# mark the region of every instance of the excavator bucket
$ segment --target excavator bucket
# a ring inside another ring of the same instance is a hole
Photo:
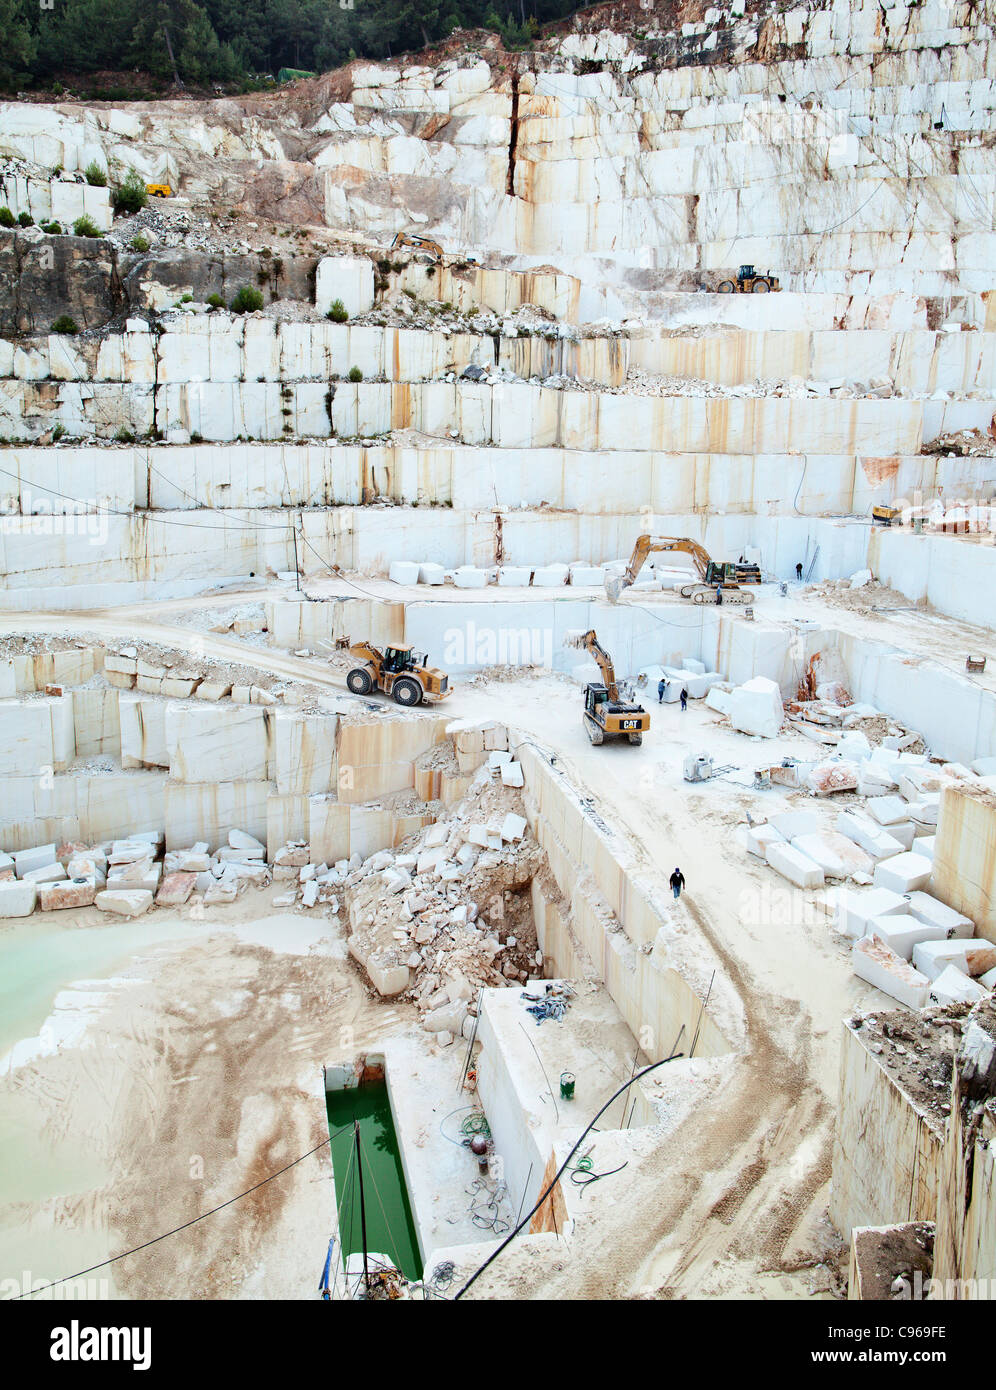
[[[565,632],[563,641],[565,646],[580,649],[584,649],[584,639],[586,635],[585,631],[580,629],[572,629]]]
[[[605,574],[605,591],[608,598],[613,603],[617,602],[625,586],[624,580],[624,576],[615,574]]]

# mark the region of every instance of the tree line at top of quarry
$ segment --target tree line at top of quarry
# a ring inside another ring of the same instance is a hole
[[[0,56],[0,89],[14,92],[24,88],[61,96],[70,82],[75,94],[108,99],[140,99],[194,89],[258,90],[283,79],[329,71],[358,58],[391,59],[460,37],[469,41],[469,30],[491,31],[477,37],[498,36],[507,49],[527,49],[541,33],[541,26],[568,17],[580,8],[573,0],[237,0],[65,0],[0,0],[0,31],[6,36]]]

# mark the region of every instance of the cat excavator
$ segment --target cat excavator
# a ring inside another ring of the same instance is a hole
[[[650,729],[650,715],[641,705],[630,703],[622,699],[615,676],[611,658],[598,641],[595,630],[570,630],[565,635],[564,641],[566,646],[583,650],[593,657],[602,675],[602,683],[588,683],[585,688],[583,722],[590,741],[594,745],[601,745],[607,737],[624,737],[633,745],[641,745],[643,733]]]
[[[735,604],[751,604],[754,596],[750,589],[743,587],[762,583],[759,567],[754,564],[713,561],[704,547],[690,538],[674,537],[660,537],[644,534],[638,537],[628,565],[622,575],[607,575],[605,581],[606,593],[611,602],[616,602],[623,590],[633,584],[651,552],[680,552],[690,555],[700,579],[680,586],[681,596],[698,603],[712,602],[718,585],[723,591],[723,601]]]
[[[435,256],[438,262],[443,262],[443,250],[441,245],[433,239],[419,235],[399,231],[392,242],[390,249],[396,250],[406,246],[416,251],[426,252]]]

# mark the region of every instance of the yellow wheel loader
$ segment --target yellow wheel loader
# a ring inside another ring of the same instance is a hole
[[[778,292],[781,288],[778,279],[770,275],[757,275],[753,265],[746,264],[740,266],[735,281],[728,279],[721,281],[718,287],[718,293],[761,293]]]
[[[592,745],[601,745],[607,737],[626,738],[630,744],[641,745],[643,733],[650,729],[650,714],[640,705],[624,701],[621,697],[610,656],[601,646],[594,631],[572,630],[565,634],[565,645],[585,651],[595,659],[602,676],[602,683],[588,683],[585,688],[582,720]]]
[[[451,693],[447,674],[438,668],[428,667],[426,654],[415,652],[411,645],[392,645],[381,651],[368,642],[351,643],[349,637],[336,641],[336,647],[348,650],[349,654],[358,659],[358,664],[347,673],[347,688],[355,695],[366,695],[376,690],[390,696],[402,707],[416,707],[425,701],[439,702]]]
[[[700,578],[680,586],[681,595],[698,603],[713,602],[717,586],[723,589],[723,602],[744,605],[754,602],[753,589],[745,587],[762,583],[760,569],[754,564],[713,561],[704,547],[690,538],[674,537],[658,537],[645,534],[638,537],[630,560],[622,575],[607,575],[605,581],[606,593],[611,602],[616,602],[624,589],[633,584],[651,553],[666,552],[687,553],[691,558]]]

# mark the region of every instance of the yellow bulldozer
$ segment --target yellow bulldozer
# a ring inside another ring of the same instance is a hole
[[[676,537],[660,537],[644,534],[638,537],[628,565],[622,575],[607,575],[605,581],[606,592],[611,602],[616,602],[623,590],[633,584],[651,553],[666,552],[686,553],[691,557],[699,579],[680,586],[681,596],[704,604],[714,599],[717,587],[723,589],[723,601],[735,604],[751,604],[755,598],[750,586],[762,583],[760,570],[756,564],[713,561],[704,547],[690,538]]]
[[[726,279],[720,282],[717,292],[724,293],[761,293],[778,292],[781,288],[778,279],[770,274],[758,276],[753,265],[745,264],[739,267],[736,280]]]
[[[443,258],[443,249],[438,242],[430,238],[419,235],[402,232],[398,232],[391,244],[390,250],[396,250],[406,246],[414,250],[433,254],[440,263]]]
[[[346,681],[348,689],[355,695],[366,695],[376,690],[393,697],[396,703],[405,707],[415,707],[426,701],[437,702],[446,698],[451,692],[448,675],[438,668],[430,667],[426,654],[415,652],[412,646],[399,644],[386,647],[382,652],[367,641],[352,643],[348,636],[336,641],[336,648],[348,650],[351,656],[358,659],[359,664],[348,672]]]
[[[643,733],[650,729],[650,715],[641,705],[628,702],[622,699],[615,676],[611,658],[598,641],[595,631],[571,630],[565,634],[565,645],[585,651],[593,657],[602,675],[602,684],[591,682],[586,685],[582,719],[590,741],[594,745],[601,745],[607,736],[625,738],[633,745],[641,745]]]

